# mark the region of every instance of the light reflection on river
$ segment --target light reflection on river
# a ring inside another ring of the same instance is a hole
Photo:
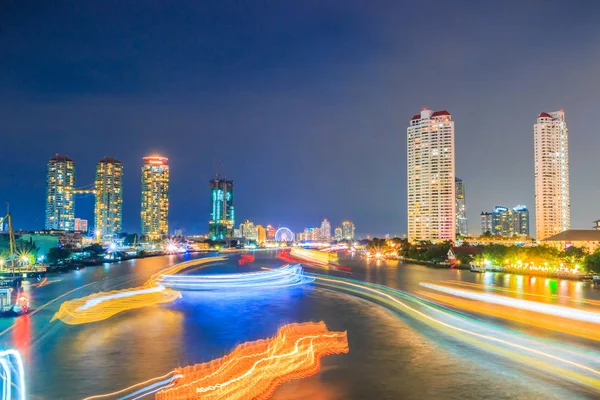
[[[403,315],[398,315],[366,301],[309,285],[308,286],[248,293],[225,294],[185,292],[182,299],[174,303],[125,312],[105,321],[87,325],[71,326],[58,322],[47,322],[57,307],[38,313],[30,319],[17,318],[18,327],[2,338],[7,346],[17,346],[24,355],[32,399],[78,399],[88,395],[109,392],[165,373],[176,367],[202,362],[223,356],[239,343],[274,336],[278,327],[286,323],[324,320],[330,330],[347,330],[350,349],[349,354],[324,357],[321,371],[314,376],[284,384],[275,392],[274,399],[429,399],[452,398],[470,399],[491,398],[497,399],[582,398],[589,394],[548,377],[542,376],[443,336],[437,331],[425,328]],[[516,290],[534,290],[539,293],[596,299],[600,297],[588,284],[497,274],[475,274],[468,271],[449,271],[391,262],[365,262],[361,260],[343,260],[354,269],[351,277],[410,291],[418,289],[420,281],[457,280],[497,285]],[[106,277],[111,278],[91,291],[112,289],[111,285],[133,285],[144,281],[148,276],[177,259],[161,257],[113,265],[106,269],[102,267],[89,268],[77,276],[69,274],[43,291],[31,291],[41,304],[72,288]],[[271,253],[257,253],[256,262],[251,266],[237,267],[235,255],[231,261],[205,269],[200,273],[226,273],[282,264]],[[569,301],[564,297],[556,297],[551,301],[559,303]]]

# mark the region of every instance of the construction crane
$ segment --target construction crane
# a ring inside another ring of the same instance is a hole
[[[9,207],[7,202],[7,213],[0,221],[0,226],[3,226],[6,220],[8,225],[11,268],[11,278],[8,282],[8,286],[4,281],[0,288],[0,313],[13,312],[19,314],[23,314],[29,312],[30,306],[28,298],[21,293],[21,278],[15,276],[15,259],[17,254],[13,223]]]

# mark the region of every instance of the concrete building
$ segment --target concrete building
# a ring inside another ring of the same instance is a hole
[[[63,230],[74,231],[75,209],[74,195],[75,183],[75,171],[74,160],[64,155],[57,155],[49,159],[47,166],[47,179],[46,202],[45,225],[45,230]]]
[[[349,221],[344,221],[343,220],[341,230],[342,228],[342,235],[343,239],[348,240],[354,240],[355,238],[355,227],[353,222]]]
[[[341,241],[343,238],[343,232],[341,227],[336,227],[334,231],[334,237],[335,241]]]
[[[481,235],[488,233],[492,234],[492,213],[486,212],[481,212],[480,219],[481,217]]]
[[[568,156],[568,129],[566,124],[564,110],[549,113],[542,112],[537,118],[537,122],[534,126],[534,150],[535,203],[536,219],[536,235],[538,240],[543,240],[549,237],[570,229],[569,161]]]
[[[96,170],[95,185],[95,236],[106,240],[116,239],[122,231],[123,175],[123,166],[120,161],[110,157],[106,157],[98,161]]]
[[[269,241],[273,241],[275,240],[275,236],[276,230],[273,226],[269,225],[267,225],[266,230],[266,240]]]
[[[241,236],[246,239],[248,240],[252,240],[256,241],[257,239],[257,229],[252,221],[246,220],[240,225]]]
[[[257,243],[262,244],[266,242],[266,229],[262,225],[258,225],[256,226],[257,236]]]
[[[86,234],[88,233],[88,220],[85,219],[75,218],[74,225],[74,230]]]
[[[320,241],[326,242],[330,242],[331,240],[331,227],[330,223],[327,218],[324,218],[324,219],[321,224],[320,229]]]
[[[141,209],[141,232],[144,237],[149,240],[157,240],[168,234],[169,189],[169,173],[168,158],[159,156],[144,157],[144,164],[142,168]]]
[[[464,182],[460,179],[455,177],[455,188],[456,228],[456,234],[464,237],[468,237],[468,222],[466,210],[466,188]]]
[[[491,219],[491,228],[489,231],[492,235],[504,237],[523,236],[529,236],[529,212],[526,206],[519,205],[515,207],[511,208],[503,206],[496,206],[491,213],[482,213],[482,230],[483,228],[483,219],[486,218]]]
[[[561,251],[563,251],[572,246],[582,248],[586,250],[591,254],[600,248],[600,230],[593,230],[568,230],[546,238],[541,241],[542,244],[554,247]]]
[[[455,156],[454,147],[454,122],[449,111],[435,111],[425,109],[418,114],[413,116],[407,131],[408,235],[409,241],[428,240],[455,240],[456,232]]]
[[[214,179],[210,180],[211,198],[211,209],[209,225],[209,235],[212,240],[218,240],[232,237],[234,233],[235,217],[234,194],[234,180],[222,179],[217,175]]]

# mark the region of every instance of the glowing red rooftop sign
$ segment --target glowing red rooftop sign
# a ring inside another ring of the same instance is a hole
[[[157,165],[166,165],[168,161],[168,158],[159,156],[148,156],[150,157],[145,157],[143,158],[146,164]]]

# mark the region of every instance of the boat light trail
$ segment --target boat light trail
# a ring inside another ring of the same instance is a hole
[[[548,304],[527,300],[518,299],[486,293],[479,293],[474,291],[462,289],[458,289],[445,286],[421,282],[420,285],[427,288],[460,297],[482,301],[488,303],[506,306],[560,317],[598,324],[600,321],[600,314],[594,312],[562,306]]]
[[[24,375],[24,368],[22,358],[17,350],[5,350],[0,352],[0,369],[2,377],[2,400],[10,400],[15,399],[22,400],[26,400],[26,389]]]
[[[418,320],[459,340],[510,360],[519,362],[542,371],[547,374],[553,374],[559,379],[567,379],[600,391],[600,357],[590,351],[539,340],[485,323],[469,317],[455,313],[413,295],[381,285],[367,283],[349,279],[329,277],[317,274],[309,274],[316,278],[315,284],[331,289],[353,294],[386,306],[392,310],[410,315]],[[590,362],[592,366],[585,365],[582,361]],[[414,302],[414,307],[408,304]]]
[[[302,267],[299,265],[288,265],[278,269],[260,272],[236,274],[194,275],[163,275],[159,285],[180,290],[209,290],[256,289],[286,287],[294,286],[313,282],[314,278],[304,275]]]
[[[59,319],[65,323],[73,325],[95,322],[107,319],[121,312],[157,304],[171,302],[181,297],[181,293],[160,285],[163,274],[168,275],[175,274],[184,269],[217,261],[225,261],[225,257],[209,257],[176,264],[155,274],[142,286],[121,290],[93,294],[82,298],[66,301],[61,304],[59,311],[55,313],[52,320]]]
[[[221,358],[200,364],[175,369],[170,373],[109,394],[88,397],[84,400],[114,399],[127,400],[141,399],[154,393],[157,400],[193,399],[216,400],[266,400],[271,396],[277,387],[288,381],[302,378],[315,374],[320,368],[320,359],[327,355],[348,353],[347,332],[333,332],[328,330],[324,322],[282,325],[274,337],[240,344],[229,354]]]

